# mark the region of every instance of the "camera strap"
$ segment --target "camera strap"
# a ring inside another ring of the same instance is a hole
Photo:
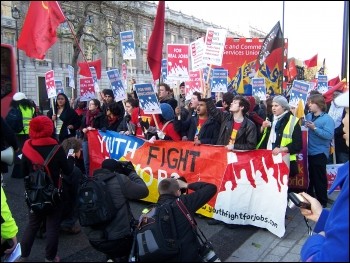
[[[192,217],[187,208],[179,198],[177,198],[176,201],[176,203],[180,210],[184,215],[185,217],[189,222],[192,227],[193,232],[195,233],[202,244],[204,244],[208,241],[204,234],[198,226],[198,225],[194,218]],[[202,237],[198,234],[198,230],[202,236]]]

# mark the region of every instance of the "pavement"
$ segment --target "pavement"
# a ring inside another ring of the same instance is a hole
[[[285,234],[281,239],[268,231],[252,226],[244,226],[234,229],[228,229],[224,224],[212,225],[208,225],[208,219],[200,216],[196,217],[198,225],[208,239],[212,242],[215,252],[223,262],[300,262],[300,250],[307,237],[307,227],[298,209],[292,210],[287,208],[286,230]],[[62,262],[106,262],[105,256],[91,247],[83,231],[76,235],[72,235],[64,233],[60,234],[58,253]],[[9,177],[9,173],[4,175],[5,191],[11,210],[19,228],[18,239],[20,241],[28,219],[28,211],[24,199],[24,186],[23,179],[17,179]],[[45,257],[45,238],[36,238],[27,262],[43,262]],[[136,201],[131,203],[131,207],[133,214],[137,217],[148,203]],[[335,200],[339,192],[335,192],[328,198]],[[310,222],[312,228],[314,224]]]

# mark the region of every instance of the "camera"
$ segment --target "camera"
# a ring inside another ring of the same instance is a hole
[[[311,210],[311,205],[302,195],[292,192],[291,191],[288,195],[288,199],[296,206],[300,208],[303,208]],[[293,208],[291,203],[289,202],[288,206],[291,208]]]
[[[200,251],[200,257],[202,258],[203,262],[221,262],[221,261],[216,254],[213,249],[213,247],[210,241],[207,241],[201,246]]]

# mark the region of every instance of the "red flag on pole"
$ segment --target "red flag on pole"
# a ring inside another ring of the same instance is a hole
[[[162,55],[164,35],[165,12],[165,1],[159,1],[153,30],[148,43],[148,47],[147,60],[151,71],[153,76],[153,80],[156,80],[160,78],[161,70]]]
[[[318,54],[316,54],[316,55],[311,58],[312,59],[306,60],[304,62],[305,66],[309,68],[317,66],[317,60]]]
[[[334,78],[329,80],[328,82],[328,86],[332,87],[339,83],[340,81],[340,80],[339,76],[338,76]]]
[[[45,54],[50,47],[55,43],[57,39],[56,32],[57,27],[66,20],[64,15],[57,1],[31,1],[24,23],[22,30],[17,43],[19,49],[23,50],[28,57],[39,59],[44,59]]]
[[[328,91],[323,94],[323,96],[325,99],[326,103],[328,103],[332,101],[333,97],[333,93],[336,91],[342,91],[343,93],[345,86],[346,88],[346,79],[341,80],[343,81],[338,82],[335,86],[331,87]]]
[[[292,59],[289,64],[288,67],[289,72],[291,80],[295,78],[297,75],[298,74],[297,69],[295,64],[295,60],[293,59]]]
[[[78,62],[78,65],[80,69],[79,72],[80,75],[87,77],[92,77],[91,74],[90,68],[88,67],[95,67],[97,78],[97,79],[101,79],[101,59],[97,59],[99,60],[88,62]]]

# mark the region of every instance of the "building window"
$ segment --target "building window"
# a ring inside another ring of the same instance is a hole
[[[11,12],[11,5],[12,1],[1,1],[1,17],[12,17]]]
[[[142,37],[141,41],[143,46],[147,46],[149,38],[149,32],[147,28],[143,28],[142,30],[142,34],[141,38]]]
[[[114,66],[114,48],[112,47],[108,47],[107,56],[107,67],[109,68],[113,68]]]
[[[69,64],[73,63],[72,62],[73,51],[73,47],[72,43],[68,42],[63,42],[62,45],[62,63]]]
[[[184,37],[183,40],[183,44],[189,44],[189,39],[186,37]]]
[[[84,24],[92,26],[94,23],[94,17],[92,15],[88,15],[86,18],[86,23]]]
[[[11,32],[4,32],[2,40],[4,43],[9,44],[13,46],[15,46],[15,33]]]
[[[175,34],[171,34],[171,38],[170,43],[172,44],[176,43],[176,35]]]
[[[143,70],[148,71],[149,69],[149,67],[147,57],[147,51],[145,52],[143,52]]]

